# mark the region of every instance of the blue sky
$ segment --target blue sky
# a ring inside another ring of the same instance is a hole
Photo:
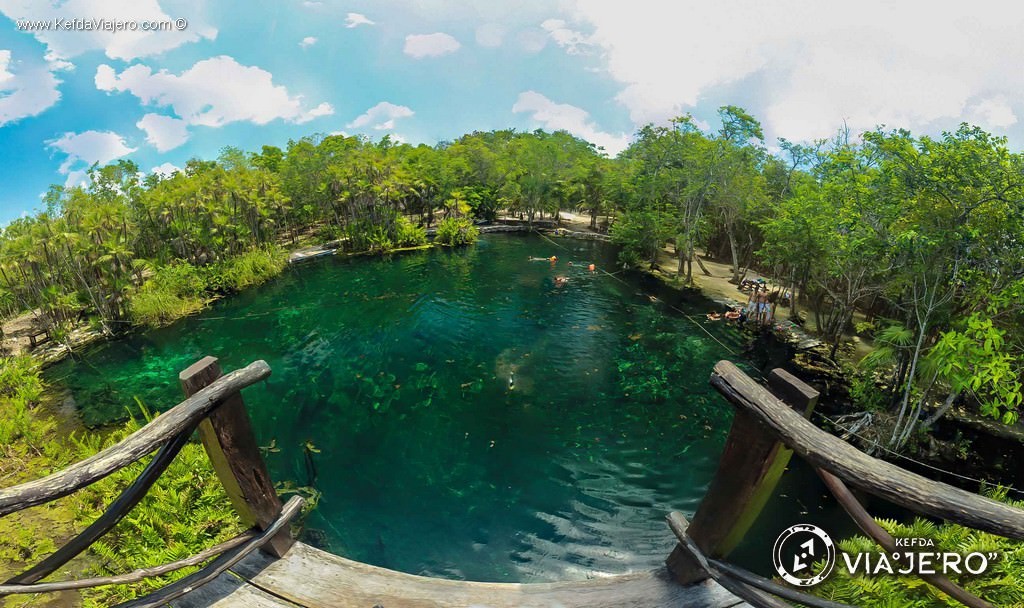
[[[618,153],[638,126],[688,112],[710,127],[718,105],[742,104],[763,122],[770,142],[779,136],[798,141],[828,136],[845,121],[855,132],[881,124],[934,134],[966,120],[1009,138],[1015,150],[1024,137],[1019,118],[1024,97],[1024,10],[1019,3],[869,0],[855,4],[804,0],[675,2],[647,0],[535,0],[530,2],[411,0],[254,0],[243,2],[181,0],[0,0],[0,224],[35,208],[49,184],[80,184],[90,163],[130,158],[144,171],[181,165],[191,157],[212,158],[226,145],[252,149],[318,132],[393,136],[412,143],[433,143],[475,130],[562,128]],[[16,21],[72,18],[171,22],[172,32],[20,31]]]

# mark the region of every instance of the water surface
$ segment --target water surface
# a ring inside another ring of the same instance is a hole
[[[290,268],[280,280],[223,301],[172,326],[103,345],[49,370],[48,378],[67,387],[93,425],[121,417],[137,398],[160,410],[181,400],[176,373],[204,355],[218,356],[227,371],[264,358],[274,371],[269,380],[243,393],[274,480],[294,486],[315,486],[323,495],[307,525],[306,540],[351,558],[412,573],[479,580],[528,582],[572,579],[658,567],[675,544],[662,518],[670,509],[693,513],[711,478],[731,419],[731,409],[707,384],[712,365],[738,348],[738,337],[722,324],[702,321],[707,302],[689,309],[704,327],[644,295],[631,277],[587,270],[588,263],[614,271],[614,251],[602,243],[491,234],[471,249],[418,251],[388,258],[324,259]],[[559,256],[555,264],[528,257]],[[561,275],[570,279],[560,288],[553,280]]]

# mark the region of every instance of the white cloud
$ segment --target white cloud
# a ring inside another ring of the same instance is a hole
[[[532,120],[540,124],[545,128],[552,131],[563,130],[605,149],[608,154],[614,156],[623,150],[628,146],[630,139],[628,135],[614,135],[600,130],[589,118],[589,113],[578,107],[568,104],[557,104],[543,95],[534,91],[527,91],[520,94],[512,109],[514,113],[529,112]]]
[[[438,33],[418,35],[408,35],[405,40],[404,53],[417,59],[428,57],[436,57],[455,52],[461,47],[460,43],[453,37],[447,33]]]
[[[948,0],[927,3],[866,0],[837,18],[832,4],[809,0],[667,3],[657,0],[636,0],[628,4],[615,0],[573,0],[572,19],[586,40],[600,48],[608,74],[623,85],[618,100],[627,107],[634,122],[659,121],[703,103],[738,103],[763,120],[769,138],[780,136],[798,140],[829,136],[845,119],[855,132],[881,124],[914,129],[953,128],[973,110],[997,123],[1007,123],[1021,111],[1024,98],[1024,73],[1017,64],[1024,53],[1024,3],[1003,3],[993,18],[981,18],[976,5]],[[717,27],[679,27],[686,24],[721,24]],[[1002,102],[985,103],[1001,96]]]
[[[71,0],[43,2],[36,0],[0,0],[0,11],[12,20],[43,20],[79,18],[91,20],[172,22],[179,18],[185,18],[188,27],[181,30],[174,28],[168,31],[121,31],[89,30],[37,29],[31,34],[48,47],[47,59],[52,60],[71,58],[91,50],[103,50],[109,58],[128,60],[161,53],[201,39],[214,39],[218,33],[216,29],[202,23],[195,15],[182,14],[168,15],[161,8],[157,0]]]
[[[377,130],[393,130],[396,120],[413,116],[414,112],[409,108],[405,106],[397,105],[387,102],[380,102],[345,126],[348,128],[357,129],[369,126]]]
[[[318,38],[310,36],[304,38],[299,42],[299,46],[304,49],[308,48],[314,45],[318,42]]]
[[[500,23],[486,23],[476,28],[475,33],[475,38],[478,45],[489,48],[495,48],[502,45],[505,34],[505,29]]]
[[[0,50],[0,86],[4,86],[4,83],[14,78],[14,75],[9,70],[12,55],[10,50]]]
[[[135,124],[138,128],[146,132],[146,140],[160,152],[165,152],[175,148],[185,143],[189,137],[185,121],[172,117],[148,112],[142,119]]]
[[[1004,129],[1017,123],[1018,119],[1007,98],[1002,95],[985,99],[972,106],[967,114],[968,121],[987,129]]]
[[[89,130],[81,133],[67,132],[60,137],[46,142],[47,146],[65,155],[65,159],[59,168],[60,172],[68,176],[65,184],[68,188],[87,182],[87,169],[94,164],[105,165],[112,161],[134,152],[136,148],[129,147],[122,136],[114,132]]]
[[[518,32],[516,39],[520,48],[527,53],[538,53],[546,47],[549,35],[543,30],[539,28],[526,28]]]
[[[165,177],[170,177],[175,173],[181,171],[181,168],[169,162],[165,162],[160,165],[156,166],[151,169],[151,173],[159,174]]]
[[[349,12],[346,17],[346,28],[355,28],[361,25],[375,25],[375,22],[369,19],[364,15],[359,13]]]
[[[53,66],[45,64],[32,66],[13,61],[11,50],[0,50],[0,127],[27,117],[38,115],[58,102],[61,96],[58,87],[61,81],[57,79],[53,72]]]
[[[588,52],[592,43],[591,38],[579,32],[568,28],[565,20],[555,19],[547,19],[540,25],[560,47],[565,48],[567,53],[573,55],[584,54]]]
[[[104,91],[128,91],[140,99],[143,105],[168,107],[187,124],[216,127],[239,121],[246,121],[261,125],[277,119],[300,124],[322,116],[333,114],[333,107],[326,102],[309,109],[300,95],[291,95],[285,87],[273,84],[271,74],[261,68],[241,65],[229,56],[220,56],[198,62],[179,76],[164,70],[154,73],[149,67],[139,64],[133,65],[119,74],[109,65],[99,65],[95,78],[97,88]]]

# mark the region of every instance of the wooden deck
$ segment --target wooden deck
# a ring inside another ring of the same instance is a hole
[[[574,582],[534,584],[482,583],[430,578],[401,573],[352,561],[297,542],[283,558],[275,560],[261,553],[253,554],[216,580],[172,603],[173,608],[559,608],[750,608],[711,579],[686,588],[672,582],[665,570]]]

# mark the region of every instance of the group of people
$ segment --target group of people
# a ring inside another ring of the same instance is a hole
[[[774,299],[770,296],[767,284],[763,280],[751,281],[750,295],[745,306],[735,305],[723,314],[715,312],[707,313],[706,318],[710,321],[716,321],[724,319],[729,322],[735,322],[742,328],[748,320],[760,326],[770,325],[774,317]]]
[[[706,318],[711,321],[716,321],[724,319],[729,322],[737,322],[741,327],[746,320],[746,313],[744,309],[738,306],[734,306],[728,311],[723,314],[715,312],[707,313]]]
[[[563,287],[568,283],[569,279],[566,275],[559,275],[554,278],[554,283],[555,287]],[[554,267],[558,260],[557,256],[551,256],[547,258],[541,257],[530,257],[529,261],[547,261],[551,263],[552,267]],[[588,269],[591,273],[596,271],[596,265],[592,263],[588,265]],[[568,262],[568,266],[573,267],[573,262]]]

